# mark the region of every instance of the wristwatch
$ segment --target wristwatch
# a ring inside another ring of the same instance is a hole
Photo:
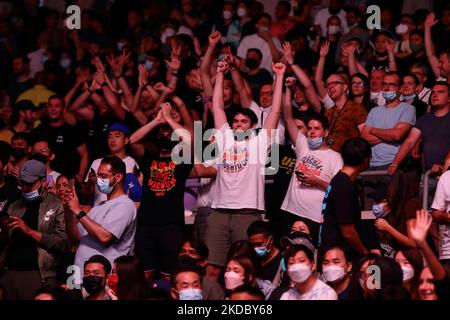
[[[81,210],[76,217],[79,221],[80,220],[85,216],[87,215],[87,213]]]

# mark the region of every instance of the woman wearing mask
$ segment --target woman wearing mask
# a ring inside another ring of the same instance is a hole
[[[403,287],[409,292],[412,299],[417,300],[419,299],[419,295],[418,290],[420,274],[423,269],[423,257],[418,249],[414,248],[406,248],[396,252],[394,258],[401,267],[403,274]]]
[[[329,41],[329,53],[326,58],[325,67],[325,77],[334,72],[337,68],[335,63],[334,58],[336,54],[336,50],[338,50],[338,43],[342,33],[343,32],[342,27],[342,22],[338,16],[331,16],[327,22],[327,31],[326,38],[321,38],[317,35],[312,46],[313,50],[318,53],[319,52],[320,44],[326,41]]]
[[[370,86],[369,79],[365,75],[360,73],[356,73],[351,76],[350,81],[351,85],[351,89],[349,95],[349,99],[365,107],[369,112],[371,108],[370,99]]]
[[[140,261],[136,256],[121,256],[114,261],[112,273],[108,278],[108,287],[110,288],[109,293],[112,300],[137,300],[144,299],[148,293],[149,287],[145,277],[144,270]]]
[[[416,245],[410,234],[410,230],[415,221],[415,212],[421,208],[421,204],[418,200],[419,186],[419,175],[415,169],[411,167],[405,167],[398,169],[392,178],[387,191],[387,198],[373,205],[373,212],[376,218],[375,225],[377,231],[377,235],[381,246],[384,251],[384,255],[392,258],[395,250],[401,247],[415,247]]]
[[[338,297],[335,291],[329,286],[317,278],[315,274],[316,264],[314,258],[314,248],[311,243],[307,244],[305,241],[303,245],[294,245],[285,252],[284,257],[286,262],[287,272],[291,280],[294,283],[294,287],[290,289],[281,296],[280,300],[337,300]]]

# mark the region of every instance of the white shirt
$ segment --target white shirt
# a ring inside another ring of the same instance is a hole
[[[429,99],[431,95],[431,89],[426,87],[424,87],[418,95],[417,95],[419,100],[427,104],[429,104]]]
[[[280,300],[337,300],[338,296],[334,290],[329,286],[323,282],[317,278],[315,285],[307,292],[301,295],[296,288],[291,288],[281,296]]]
[[[126,173],[134,173],[135,168],[139,169],[139,167],[137,163],[132,157],[128,156],[126,158],[122,159],[126,166]],[[94,206],[96,206],[107,200],[107,195],[100,192],[96,185],[95,189],[95,193]],[[99,158],[95,160],[94,160],[88,172],[88,174],[85,179],[85,182],[87,182],[89,178],[89,173],[92,168],[96,174],[103,158]]]
[[[328,8],[323,8],[325,9],[320,10],[315,17],[314,21],[314,25],[320,25],[322,33],[322,37],[326,37],[327,35],[327,23],[329,18],[334,15],[330,13]],[[348,32],[349,30],[347,24],[346,17],[346,13],[345,11],[341,9],[339,13],[335,16],[338,16],[341,22],[342,30],[342,34]]]
[[[382,91],[378,92],[370,92],[370,100],[373,101],[376,106],[384,106],[386,105],[386,101],[382,94]]]
[[[260,37],[256,34],[251,35],[247,36],[242,39],[239,46],[237,50],[237,56],[241,58],[245,59],[247,54],[248,49],[255,48],[259,49],[261,52],[263,57],[261,63],[260,67],[265,69],[273,75],[272,66],[272,62],[273,58],[269,46],[265,40]],[[276,37],[272,37],[274,43],[277,49],[281,49],[280,41]]]
[[[45,51],[42,49],[38,49],[28,54],[28,58],[30,59],[30,73],[32,77],[38,72],[44,70],[44,66],[42,63],[42,59]]]
[[[251,106],[250,104],[250,109],[255,113],[258,119],[258,123],[257,124],[256,129],[262,129],[263,127],[266,122],[268,116],[272,109],[272,106],[265,108],[261,107],[254,101],[253,100]],[[280,145],[284,145],[285,139],[285,125],[284,121],[281,117],[278,122],[277,131],[278,129],[278,140]]]
[[[325,194],[325,190],[315,187],[310,187],[302,185],[295,174],[295,170],[311,173],[322,180],[329,182],[343,166],[343,161],[340,154],[330,149],[322,150],[311,150],[308,145],[306,137],[300,132],[297,138],[295,151],[297,158],[294,171],[292,174],[290,183],[284,200],[281,209],[291,213],[314,221],[320,223],[321,219],[322,205],[323,199]]]
[[[211,205],[212,208],[232,209],[253,209],[264,210],[265,164],[268,157],[268,149],[273,139],[269,139],[264,129],[257,136],[253,136],[243,141],[235,141],[233,131],[227,122],[215,133],[219,153],[215,189],[215,196]]]
[[[432,209],[438,210],[443,212],[450,213],[450,171],[447,171],[439,178],[435,195],[434,200],[432,205]],[[450,224],[439,224],[439,257],[441,260],[446,259],[450,259]]]
[[[200,185],[198,189],[197,207],[207,207],[211,206],[212,200],[214,198],[215,192],[215,182],[216,178],[215,177],[213,178],[201,178],[200,181]],[[214,166],[217,171],[217,166],[215,158],[210,160],[207,160],[203,162],[204,167],[209,167]]]
[[[329,109],[335,106],[335,104],[334,102],[328,94],[328,92],[321,100],[322,103],[325,109]]]

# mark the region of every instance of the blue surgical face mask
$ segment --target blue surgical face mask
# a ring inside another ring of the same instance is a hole
[[[151,70],[153,67],[153,61],[147,60],[146,59],[145,63],[144,63],[147,70]]]
[[[402,100],[410,100],[415,98],[416,96],[416,94],[414,93],[410,95],[402,95]]]
[[[39,192],[40,186],[38,189],[28,192],[22,192],[22,195],[25,201],[30,202],[38,200],[40,197],[40,190]]]
[[[389,212],[389,211],[386,212],[384,211],[385,203],[383,202],[377,204],[373,204],[372,211],[376,218],[382,218],[386,217]]]
[[[67,58],[61,58],[60,61],[60,65],[63,69],[67,69],[71,64],[71,59]]]
[[[397,92],[395,91],[382,91],[382,94],[386,101],[389,102],[390,102],[396,99],[397,95]]]
[[[262,258],[266,256],[268,254],[268,250],[267,247],[255,247],[255,251],[258,257]]]
[[[307,139],[308,145],[310,149],[315,150],[319,148],[323,145],[323,137],[319,137],[317,138],[309,138]]]
[[[202,290],[197,288],[186,288],[188,289],[183,289],[179,291],[179,299],[182,300],[203,300]]]
[[[111,193],[116,184],[115,184],[112,186],[110,186],[110,179],[97,178],[97,187],[100,192],[107,195]]]

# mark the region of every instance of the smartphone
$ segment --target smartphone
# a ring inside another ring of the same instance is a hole
[[[53,185],[54,184],[54,180],[52,175],[47,175],[47,178],[46,179],[49,185]]]

